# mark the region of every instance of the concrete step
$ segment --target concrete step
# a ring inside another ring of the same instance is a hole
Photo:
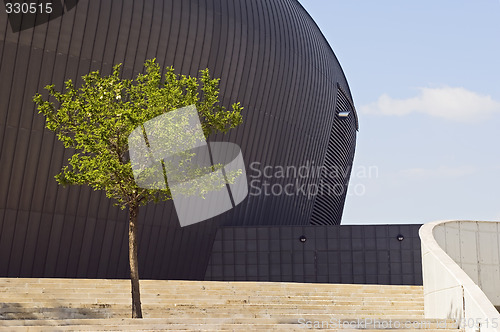
[[[155,289],[159,287],[166,287],[169,289],[179,289],[184,288],[190,290],[200,289],[207,290],[211,289],[223,291],[236,289],[241,290],[245,289],[258,290],[275,290],[292,289],[297,291],[302,290],[310,291],[313,290],[323,291],[348,290],[351,292],[360,291],[367,293],[373,292],[378,293],[386,291],[399,293],[404,292],[413,292],[420,293],[422,289],[421,286],[403,286],[381,285],[343,284],[319,284],[283,283],[261,282],[222,282],[200,281],[181,281],[141,280],[141,288],[146,289],[150,288]],[[38,288],[42,287],[63,288],[82,288],[97,289],[101,288],[106,289],[120,289],[130,285],[130,280],[88,279],[60,279],[0,278],[0,286],[31,287]],[[256,289],[256,285],[260,286]]]
[[[201,300],[185,299],[181,300],[168,302],[162,301],[141,301],[143,306],[149,308],[170,308],[178,306],[195,306],[200,308],[209,307],[216,307],[220,308],[229,305],[234,306],[239,305],[260,306],[286,308],[302,308],[312,310],[316,308],[321,309],[326,306],[340,310],[354,310],[365,309],[394,310],[398,311],[405,310],[423,310],[423,304],[412,305],[409,303],[402,304],[391,302],[375,302],[365,301],[357,302],[353,301],[345,302],[338,302],[334,300],[326,301],[285,301],[281,302],[277,301],[267,302],[269,301],[252,302],[245,300],[223,300],[225,299],[211,301],[207,300]],[[74,302],[52,301],[20,302],[0,302],[0,312],[4,312],[7,310],[21,310],[51,307],[64,308],[98,308],[121,309],[130,307],[130,299],[127,301],[120,302],[83,300]]]
[[[339,317],[365,317],[380,318],[384,317],[399,318],[422,318],[421,311],[392,311],[388,312],[365,310],[338,310],[334,308],[330,308],[312,311],[299,308],[276,308],[260,309],[241,307],[243,308],[204,308],[180,307],[162,310],[155,310],[147,307],[143,307],[144,317],[155,318],[182,317],[187,319],[196,318],[212,317],[217,318],[231,317],[238,318],[250,317],[254,318],[282,317],[288,316],[299,317],[304,317],[315,316],[327,319],[332,316]],[[95,318],[125,318],[130,317],[131,309],[123,309],[113,310],[109,309],[59,308],[53,308],[29,309],[25,310],[6,310],[0,313],[0,318],[5,320],[10,319],[49,319],[53,318],[58,319]]]
[[[347,292],[337,294],[329,293],[304,293],[282,292],[269,293],[247,292],[242,292],[227,294],[216,292],[209,292],[199,291],[199,293],[184,293],[180,291],[175,293],[162,292],[162,291],[151,292],[147,290],[141,289],[141,294],[145,298],[153,298],[162,297],[171,299],[188,298],[239,298],[264,297],[266,298],[281,297],[301,299],[305,297],[320,300],[326,300],[336,298],[346,300],[350,299],[359,300],[364,299],[377,300],[388,299],[399,302],[407,302],[413,300],[422,301],[422,294],[351,294]],[[66,292],[62,290],[54,291],[47,289],[37,292],[25,291],[21,292],[14,289],[10,289],[0,295],[1,299],[8,299],[13,296],[18,297],[29,295],[29,298],[64,298],[69,299],[80,298],[85,299],[106,296],[106,298],[115,299],[125,298],[130,295],[130,291],[121,289],[120,293],[94,292],[88,292],[84,289],[80,289],[79,292]]]
[[[455,323],[451,320],[442,321],[434,320],[383,320],[385,319],[371,320],[345,319],[341,320],[312,320],[264,318],[251,319],[215,318],[196,319],[188,322],[181,318],[160,318],[128,319],[90,319],[30,321],[10,321],[9,324],[4,326],[12,329],[22,327],[29,327],[30,331],[34,328],[44,328],[57,326],[58,329],[67,330],[76,329],[88,330],[88,328],[97,326],[101,329],[105,330],[109,327],[119,328],[120,330],[127,329],[140,329],[145,327],[163,330],[167,326],[171,329],[188,329],[207,330],[228,328],[235,329],[239,329],[250,326],[257,328],[267,328],[271,330],[275,327],[290,328],[294,330],[297,328],[304,330],[305,328],[349,330],[350,329],[374,330],[379,331],[385,329],[389,329],[429,331],[437,330],[440,331],[457,331]]]
[[[117,330],[140,331],[196,330],[203,331],[239,330],[293,331],[311,328],[346,331],[351,330],[378,331],[389,328],[407,331],[457,331],[452,321],[423,320],[423,289],[418,286],[356,285],[242,282],[170,281],[141,280],[141,299],[145,319],[130,320],[131,309],[130,280],[62,279],[16,279],[0,278],[0,328],[16,331],[40,331],[57,330],[106,331]],[[355,322],[354,317],[359,318],[365,324],[353,326],[343,322]]]
[[[335,308],[337,310],[358,310],[362,309],[377,310],[382,312],[391,311],[402,311],[415,310],[423,312],[423,305],[416,305],[412,306],[408,304],[404,305],[381,303],[372,303],[368,301],[344,303],[339,303],[334,301],[306,302],[300,303],[280,302],[266,302],[230,301],[215,302],[203,301],[198,301],[194,299],[190,300],[166,303],[162,301],[141,301],[144,307],[161,309],[162,308],[188,307],[203,308],[209,307],[223,309],[227,307],[242,307],[246,306],[256,308],[262,307],[291,308],[303,308],[309,310],[321,309],[327,307]],[[131,300],[122,303],[118,303],[102,299],[98,301],[76,301],[68,302],[53,300],[30,302],[0,302],[0,313],[10,308],[20,310],[28,308],[43,308],[47,307],[62,308],[99,308],[118,309],[129,308],[131,304]]]
[[[8,330],[13,332],[20,331],[109,331],[248,331],[250,325],[234,324],[171,324],[167,329],[165,324],[132,325],[128,325],[97,323],[100,325],[76,325],[60,327],[35,326],[27,327],[16,327]],[[251,325],[251,331],[299,331],[310,330],[303,326],[295,324],[255,324]],[[342,331],[355,331],[362,330],[366,332],[384,331],[387,329],[353,329],[349,328],[343,329],[332,329],[328,327],[320,327],[313,330]],[[391,331],[415,331],[442,332],[461,331],[456,329],[429,329],[425,328],[419,329],[406,329],[391,329]]]

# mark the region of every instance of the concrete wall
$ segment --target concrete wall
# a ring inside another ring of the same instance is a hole
[[[498,304],[499,294],[499,235],[499,223],[472,221],[446,221],[426,224],[420,230],[422,254],[425,314],[427,318],[452,318],[457,320],[466,331],[488,331],[499,331],[500,315],[492,304]]]
[[[273,281],[296,282],[386,284],[401,285],[422,285],[420,245],[418,234],[419,225],[347,225],[343,226],[283,226],[261,227],[225,227],[218,230],[205,277],[206,280],[238,281]],[[404,238],[401,242],[396,238],[402,234]],[[300,241],[301,236],[306,238],[305,242]]]
[[[441,224],[434,228],[433,235],[437,242],[443,249],[467,274],[481,289],[495,306],[500,306],[500,230],[500,222],[476,222],[453,221]]]

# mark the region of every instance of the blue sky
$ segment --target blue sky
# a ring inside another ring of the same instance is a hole
[[[500,91],[500,0],[426,0],[414,1],[378,0],[299,0],[315,20],[332,47],[346,74],[358,113],[360,125],[352,177],[342,224],[399,223],[423,223],[446,219],[500,220]]]

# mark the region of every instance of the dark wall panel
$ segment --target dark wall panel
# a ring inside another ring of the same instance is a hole
[[[218,230],[204,280],[227,281],[260,281],[377,284],[410,285],[422,285],[420,242],[418,232],[421,225],[410,225],[334,226],[276,226],[254,227],[225,227]],[[398,235],[404,235],[404,241],[397,240]],[[306,238],[305,242],[299,241],[302,236]]]
[[[80,0],[77,5],[60,16],[36,27],[13,32],[4,10],[0,11],[0,164],[0,276],[128,277],[127,212],[118,209],[104,194],[85,187],[62,188],[53,179],[71,155],[44,126],[43,118],[35,109],[31,96],[53,82],[60,91],[68,78],[80,84],[82,75],[94,69],[109,75],[114,64],[123,62],[123,77],[131,77],[141,71],[144,60],[156,57],[161,66],[174,66],[179,74],[194,75],[208,66],[213,76],[221,78],[221,99],[226,107],[239,100],[244,106],[244,124],[224,135],[215,135],[209,139],[236,142],[242,149],[249,177],[253,171],[248,168],[254,161],[263,166],[301,166],[311,162],[322,166],[328,153],[332,155],[332,164],[345,168],[352,164],[356,133],[354,108],[347,126],[342,126],[336,114],[336,96],[341,86],[352,106],[349,87],[335,55],[312,19],[296,0],[148,0],[144,1],[122,0],[96,1]],[[317,201],[305,195],[251,195],[235,209],[207,221],[181,230],[171,201],[142,208],[140,214],[139,254],[141,278],[203,279],[217,229],[221,225],[309,225]],[[345,196],[333,199],[323,198],[332,207],[325,210],[326,215],[320,223],[340,223]],[[283,186],[294,179],[272,178],[270,184]],[[317,183],[318,178],[309,178],[306,183]]]

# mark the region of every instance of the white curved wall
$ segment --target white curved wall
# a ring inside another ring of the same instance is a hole
[[[470,221],[444,221],[426,224],[422,226],[419,233],[421,238],[425,310],[426,318],[456,318],[467,331],[500,331],[500,315],[493,305],[500,305],[500,223],[496,222]]]

